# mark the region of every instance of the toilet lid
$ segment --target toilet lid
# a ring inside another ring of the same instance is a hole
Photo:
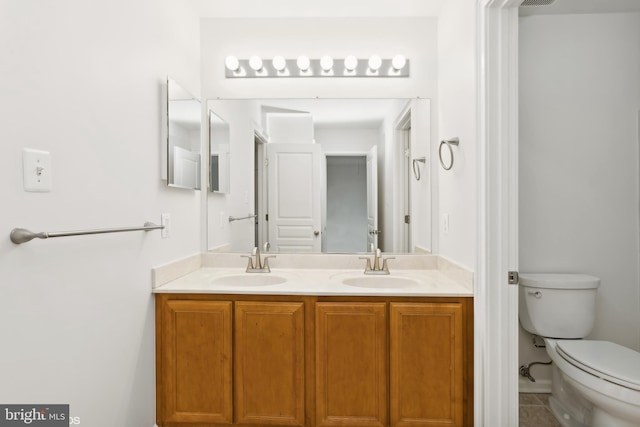
[[[558,340],[557,345],[558,353],[566,360],[581,369],[610,382],[629,388],[640,391],[640,353],[614,343],[605,341],[581,340]]]

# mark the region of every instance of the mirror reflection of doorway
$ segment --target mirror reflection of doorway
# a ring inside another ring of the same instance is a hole
[[[367,160],[366,155],[326,155],[326,162],[326,252],[366,252],[368,242],[367,187]]]

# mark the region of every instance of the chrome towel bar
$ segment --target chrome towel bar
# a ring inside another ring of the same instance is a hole
[[[255,214],[248,214],[248,216],[242,217],[237,217],[229,216],[228,219],[229,222],[233,222],[235,221],[247,219],[255,218],[258,216]]]
[[[159,229],[164,229],[165,225],[158,225],[151,222],[145,222],[143,227],[130,227],[76,231],[56,232],[45,232],[35,233],[23,228],[16,228],[11,231],[10,236],[11,241],[16,244],[21,244],[30,241],[35,238],[45,239],[49,238],[81,235],[98,234],[123,232],[136,231],[149,231]]]

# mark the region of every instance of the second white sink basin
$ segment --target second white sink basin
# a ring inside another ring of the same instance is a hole
[[[211,284],[226,286],[270,286],[284,283],[287,279],[280,276],[271,275],[270,273],[246,273],[248,274],[229,275],[216,278],[212,280]]]
[[[377,276],[371,275],[369,276],[355,277],[344,279],[342,283],[349,286],[379,289],[392,289],[409,288],[418,286],[419,282],[413,279],[401,277],[385,276]]]

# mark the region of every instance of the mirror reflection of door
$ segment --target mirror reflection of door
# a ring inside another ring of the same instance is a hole
[[[319,252],[321,248],[321,194],[320,190],[321,170],[321,148],[318,144],[302,143],[268,143],[267,147],[268,189],[268,237],[271,248],[280,253]]]

